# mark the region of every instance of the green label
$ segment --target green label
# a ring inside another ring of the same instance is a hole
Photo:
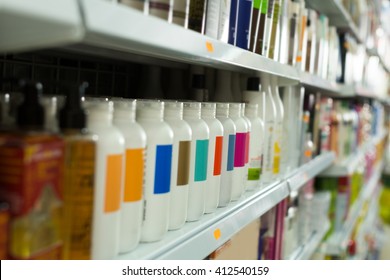
[[[207,170],[208,156],[208,152],[209,140],[197,140],[196,142],[195,163],[195,168],[194,181],[196,182],[201,181],[205,181],[207,178]]]
[[[248,171],[248,180],[251,181],[256,181],[260,179],[261,169],[262,168],[249,168]]]
[[[253,5],[254,9],[260,9],[261,4],[261,0],[254,0],[254,1]]]
[[[268,0],[262,0],[261,3],[261,13],[263,14],[267,14],[268,10]]]

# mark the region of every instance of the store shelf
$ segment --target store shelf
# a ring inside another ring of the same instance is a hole
[[[249,223],[258,218],[289,195],[287,182],[277,182],[257,192],[246,192],[240,200],[231,204],[227,207],[217,209],[216,213],[204,215],[198,222],[186,223],[184,227],[176,231],[170,231],[160,242],[140,244],[135,251],[127,254],[120,255],[117,259],[202,259],[222,245]]]
[[[340,91],[338,86],[336,82],[331,82],[316,75],[311,74],[307,72],[300,72],[300,81],[303,86],[316,90],[320,90],[322,92],[320,93],[325,93],[333,95],[339,95]]]
[[[69,0],[65,1],[59,0],[0,0],[0,53],[27,51],[45,48],[67,45],[81,40],[84,35],[84,29],[77,0]]]
[[[330,223],[328,220],[321,229],[313,232],[307,242],[301,246],[296,249],[287,259],[290,260],[309,260],[321,243],[324,237],[330,228]]]
[[[333,164],[318,176],[325,177],[339,177],[346,176],[351,174],[355,171],[361,160],[364,156],[367,150],[371,148],[380,142],[387,135],[387,131],[384,131],[372,139],[362,147],[357,149],[357,152],[351,155],[345,160],[342,162]]]
[[[347,10],[343,7],[341,0],[330,0],[326,1],[320,0],[309,0],[306,2],[308,7],[318,11],[319,12],[325,14],[329,19],[329,24],[350,32],[357,40],[360,43],[364,44],[364,40],[360,36],[358,29]]]
[[[329,152],[318,156],[313,160],[297,169],[294,173],[288,175],[287,183],[291,192],[295,192],[299,190],[302,186],[315,177],[332,164],[335,158],[335,154],[333,152]]]
[[[383,163],[379,163],[375,168],[375,170],[372,175],[368,182],[367,182],[358,199],[351,208],[348,217],[343,226],[341,230],[332,234],[329,238],[327,242],[327,255],[339,255],[345,253],[350,236],[362,210],[365,202],[371,199],[371,197],[378,184],[383,167]]]

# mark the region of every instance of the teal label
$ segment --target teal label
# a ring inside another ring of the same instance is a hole
[[[195,164],[194,181],[197,182],[201,181],[205,181],[207,178],[207,172],[208,152],[209,140],[207,139],[205,140],[196,140]]]

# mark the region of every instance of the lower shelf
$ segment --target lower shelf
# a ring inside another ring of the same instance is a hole
[[[328,220],[327,223],[319,230],[313,232],[307,242],[301,246],[296,249],[287,259],[290,260],[308,260],[314,253],[320,244],[325,235],[328,231],[330,227],[330,223]]]

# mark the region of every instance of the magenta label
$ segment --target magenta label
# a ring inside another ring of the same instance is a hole
[[[250,132],[247,132],[247,135],[245,145],[245,163],[247,164],[249,161],[249,155],[250,139]]]
[[[246,150],[246,143],[247,133],[237,133],[236,135],[235,150],[234,163],[234,167],[241,167],[245,166]]]

